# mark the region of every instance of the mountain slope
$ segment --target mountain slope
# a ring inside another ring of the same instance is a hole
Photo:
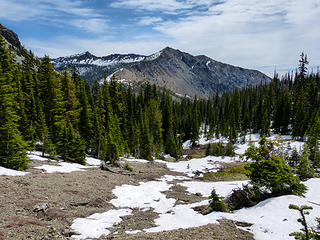
[[[74,66],[78,68],[81,76],[90,82],[102,80],[107,76],[114,75],[117,79],[129,81],[135,83],[148,82],[152,84],[154,83],[160,87],[165,88],[180,95],[198,96],[202,98],[206,98],[215,93],[219,89],[220,92],[230,91],[236,87],[241,88],[259,84],[269,82],[270,78],[258,71],[254,70],[250,70],[222,63],[205,56],[195,56],[167,47],[161,51],[150,56],[145,56],[132,54],[124,55],[115,54],[104,57],[96,57],[88,52],[64,58],[63,57],[51,60],[56,70],[61,70],[68,66],[69,68]]]
[[[12,49],[16,56],[15,55],[16,62],[22,65],[28,64],[30,66],[34,68],[40,63],[39,59],[30,51],[29,51],[23,47],[21,43],[17,34],[11,30],[4,26],[0,24],[0,33],[4,38],[6,42],[8,45],[8,47]]]
[[[145,59],[145,56],[133,54],[122,55],[120,54],[115,54],[103,57],[97,57],[88,52],[87,52],[67,57],[63,57],[52,59],[52,63],[56,70],[61,71],[67,67],[71,68],[76,67],[78,70],[81,76],[89,82],[99,81],[104,79],[104,77],[113,73],[117,70],[123,67],[128,66],[141,61]]]

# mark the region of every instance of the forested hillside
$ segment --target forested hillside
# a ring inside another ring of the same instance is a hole
[[[231,93],[216,94],[208,100],[186,98],[173,102],[169,93],[158,90],[156,86],[146,85],[138,93],[134,93],[130,87],[113,80],[107,83],[90,85],[80,77],[76,69],[67,69],[62,72],[56,72],[52,66],[49,57],[44,57],[38,67],[29,61],[20,64],[16,63],[13,52],[9,50],[3,38],[1,36],[0,59],[0,165],[19,170],[29,167],[26,152],[37,147],[54,158],[58,156],[65,160],[84,164],[86,153],[97,157],[107,162],[114,163],[118,161],[120,156],[130,155],[149,160],[167,154],[178,158],[182,153],[182,142],[191,139],[194,144],[199,137],[201,125],[207,136],[227,137],[233,144],[250,132],[268,136],[272,128],[275,133],[290,134],[302,140],[306,135],[319,139],[319,100],[320,74],[307,74],[307,58],[302,53],[298,71],[294,74],[288,74],[280,80],[276,75],[270,84],[243,89],[236,89]]]

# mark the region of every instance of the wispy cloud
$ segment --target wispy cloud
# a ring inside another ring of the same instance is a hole
[[[88,32],[97,33],[104,33],[109,27],[106,20],[99,18],[93,18],[89,19],[76,19],[72,20],[67,24],[69,24],[76,27],[80,29],[82,29]]]
[[[120,0],[114,2],[110,4],[111,7],[118,8],[125,8],[137,10],[157,11],[161,11],[167,13],[176,13],[184,10],[191,9],[199,7],[207,7],[220,1],[215,0],[184,0],[180,1],[176,0],[160,0],[162,1],[156,0]]]
[[[31,21],[43,20],[43,23],[50,24],[48,23],[64,22],[64,24],[70,25],[93,32],[97,32],[98,27],[106,28],[106,21],[102,19],[100,13],[99,15],[95,9],[89,8],[84,6],[82,1],[76,0],[75,1],[69,0],[54,0],[56,1],[46,0],[0,0],[0,18],[16,22],[28,20]],[[71,18],[71,21],[66,21],[67,18]]]
[[[320,65],[320,34],[318,30],[320,22],[320,5],[319,0],[270,0],[266,1],[256,0],[116,0],[109,1],[101,0],[90,1],[80,0],[0,0],[0,12],[0,18],[21,23],[25,20],[36,20],[31,24],[50,24],[56,26],[52,31],[59,29],[60,36],[51,32],[50,38],[34,39],[22,39],[25,45],[32,48],[38,55],[48,54],[53,57],[72,54],[82,51],[88,50],[97,55],[105,55],[111,53],[133,53],[150,54],[168,45],[190,53],[194,55],[204,54],[223,62],[250,68],[258,68],[272,75],[276,65],[278,69],[290,69],[296,66],[299,55],[302,51],[307,53],[311,64]],[[82,31],[68,31],[74,28]],[[83,31],[91,33],[86,36]]]
[[[119,53],[134,53],[148,55],[154,53],[155,49],[159,50],[165,47],[171,43],[162,39],[154,40],[150,40],[148,37],[130,40],[119,40],[115,41],[107,37],[103,37],[92,39],[88,39],[78,38],[70,36],[59,36],[59,37],[46,41],[31,39],[23,39],[23,41],[27,47],[33,51],[39,56],[49,55],[51,58],[70,55],[81,52],[88,51],[98,56],[105,56],[110,54]]]
[[[308,52],[313,61],[320,63],[320,47],[319,43],[320,37],[320,32],[316,30],[320,22],[320,7],[316,0],[307,0],[302,2],[299,0],[271,0],[267,1],[251,0],[227,0],[224,3],[210,7],[205,15],[198,15],[181,18],[165,22],[154,28],[170,38],[181,48],[196,53],[209,53],[209,55],[222,61],[248,67],[258,67],[260,64],[272,66],[279,65],[284,63],[295,66],[298,57],[301,51]]]
[[[154,23],[158,23],[164,20],[160,17],[154,17],[146,16],[148,17],[144,17],[140,18],[137,24],[140,25],[153,25]]]

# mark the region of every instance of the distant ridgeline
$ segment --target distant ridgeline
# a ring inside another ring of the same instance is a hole
[[[271,127],[276,133],[289,134],[301,139],[308,135],[319,140],[320,74],[307,74],[307,58],[302,54],[298,72],[294,75],[287,75],[280,81],[276,76],[270,83],[241,89],[236,88],[231,92],[226,92],[220,95],[216,94],[207,99],[183,98],[179,101],[174,101],[168,92],[162,91],[155,85],[147,85],[135,95],[130,87],[125,87],[117,81],[111,80],[107,83],[90,85],[82,79],[76,70],[55,71],[48,57],[38,60],[17,62],[16,49],[13,45],[8,46],[8,41],[0,36],[0,166],[16,169],[24,169],[28,167],[26,150],[34,149],[37,142],[40,149],[54,158],[58,155],[64,160],[85,164],[85,153],[98,157],[107,162],[116,163],[120,157],[129,155],[150,160],[168,153],[175,158],[182,155],[182,142],[191,139],[195,145],[200,133],[200,126],[205,126],[205,134],[209,137],[227,137],[234,143],[238,137],[250,132],[269,135]]]
[[[272,80],[261,72],[242,68],[219,62],[205,56],[194,56],[168,47],[160,51],[149,56],[145,56],[134,54],[115,54],[103,57],[97,57],[88,52],[67,57],[63,57],[52,59],[52,63],[55,69],[61,71],[68,67],[71,69],[75,67],[79,70],[80,76],[92,84],[95,81],[103,82],[104,78],[108,80],[113,76],[123,82],[129,83],[133,86],[143,82],[147,82],[151,84],[155,84],[159,87],[171,91],[173,96],[183,96],[187,95],[191,97],[197,96],[200,98],[207,98],[219,91],[220,93],[234,90],[236,87],[240,88],[253,86],[270,82]]]

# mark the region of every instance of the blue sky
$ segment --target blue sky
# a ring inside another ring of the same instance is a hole
[[[135,53],[149,55],[168,46],[196,55],[204,54],[216,60],[244,67],[261,70],[269,75],[273,73],[275,66],[279,72],[296,67],[301,51],[307,52],[311,66],[320,65],[320,0],[270,0],[266,1],[256,0],[117,0],[0,0],[0,23],[14,30],[19,36],[22,42],[27,48],[32,50],[39,56],[46,54],[52,57],[64,56],[89,51],[99,57],[113,53]]]

